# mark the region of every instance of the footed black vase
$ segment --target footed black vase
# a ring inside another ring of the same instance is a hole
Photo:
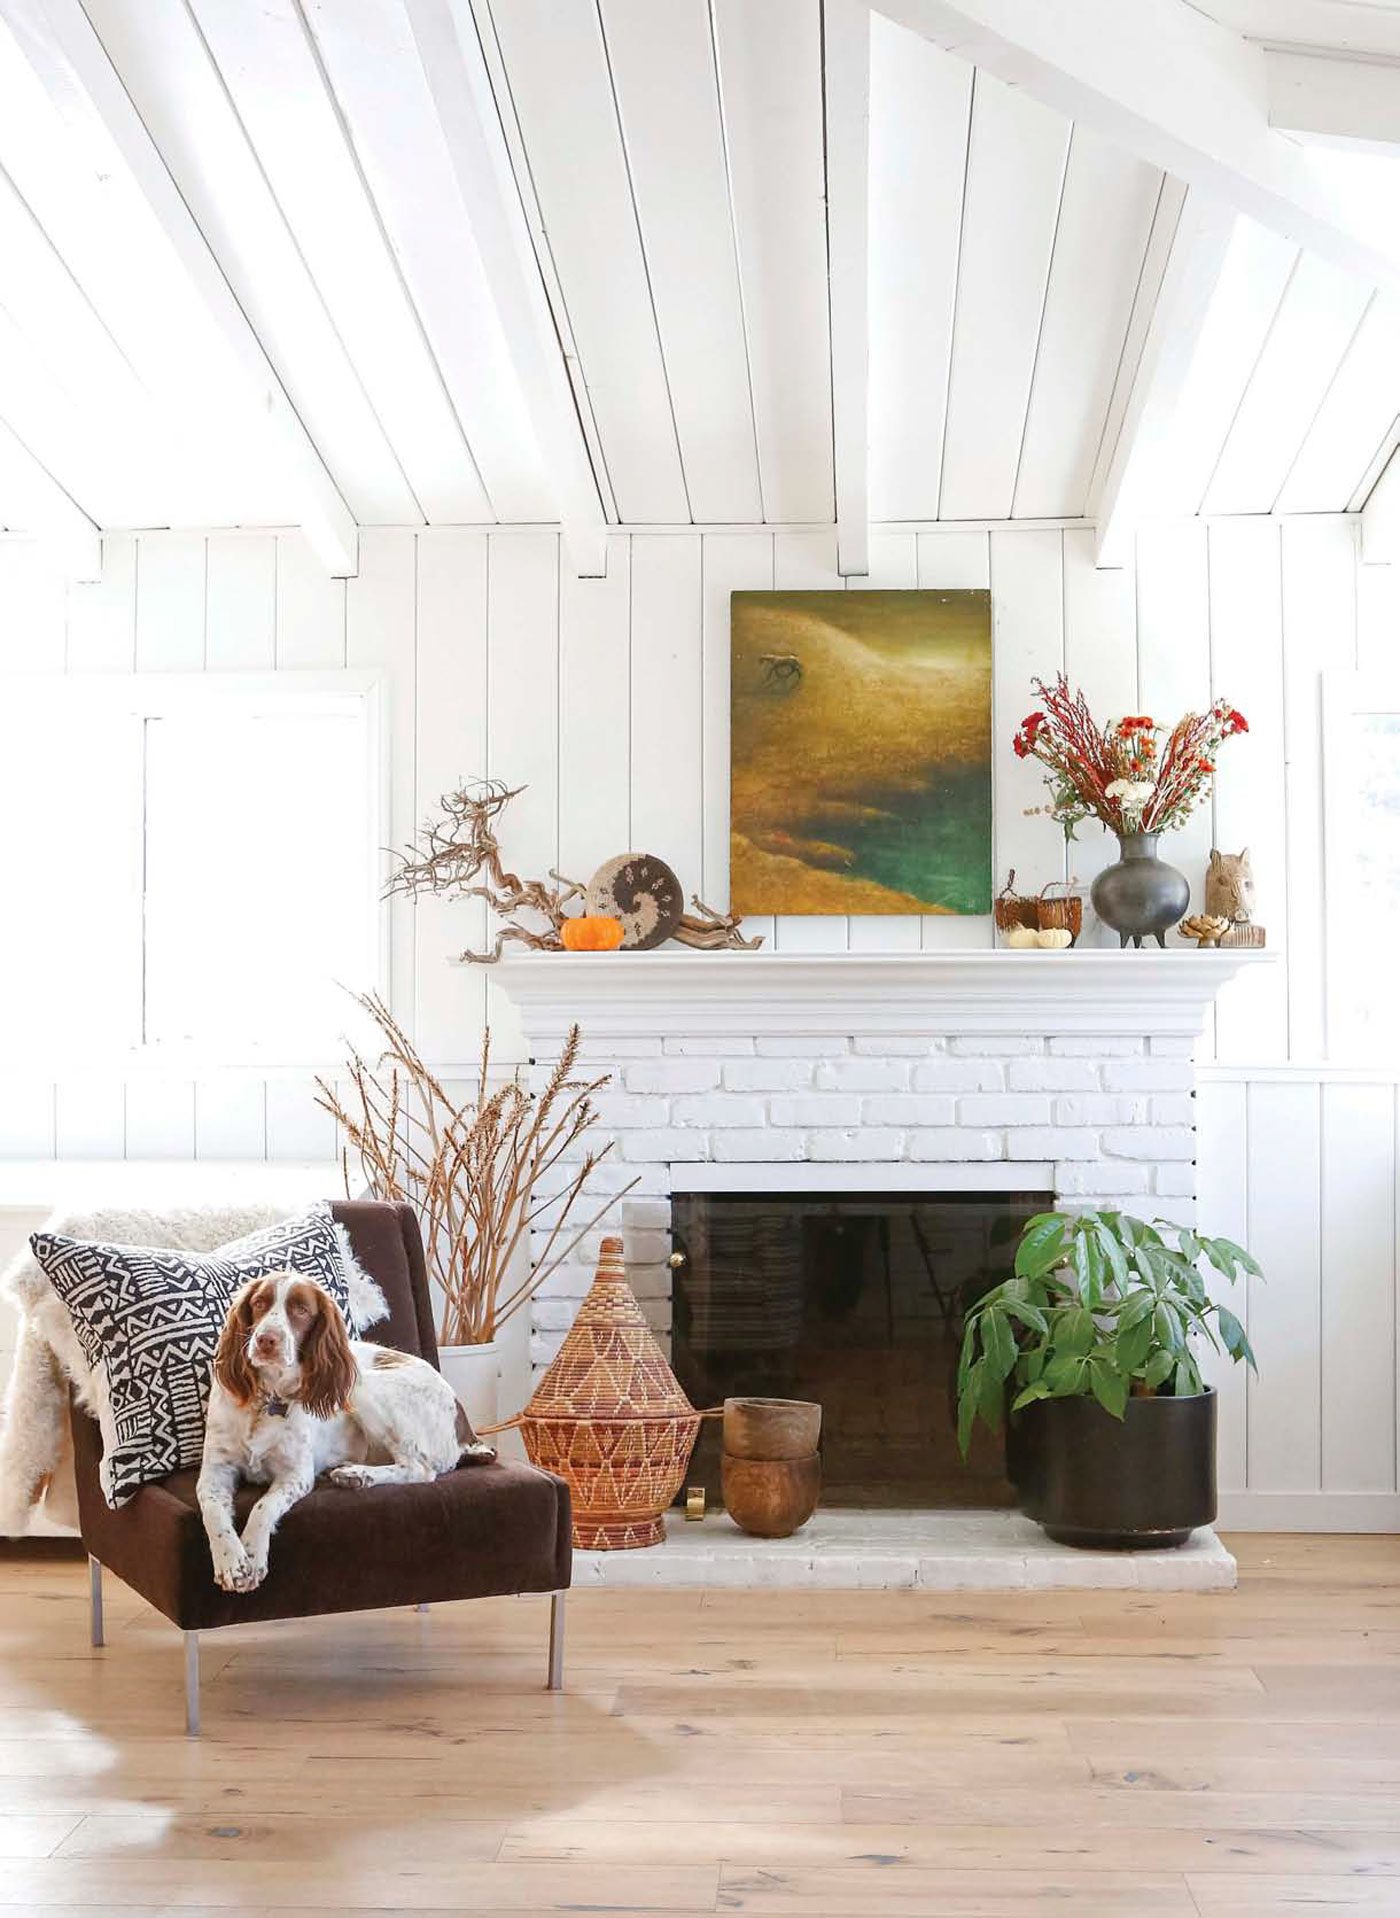
[[[1131,942],[1139,948],[1145,936],[1155,937],[1159,946],[1165,946],[1165,931],[1184,917],[1190,905],[1190,888],[1186,877],[1158,856],[1159,835],[1155,833],[1119,834],[1119,860],[1097,875],[1091,886],[1091,904],[1101,920],[1119,935],[1120,948]]]

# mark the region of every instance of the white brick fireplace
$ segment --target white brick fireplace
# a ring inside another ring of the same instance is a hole
[[[671,1191],[1045,1189],[1072,1203],[1108,1202],[1191,1222],[1195,1206],[1194,1048],[1220,986],[1268,954],[1186,950],[1162,952],[1077,951],[1043,954],[998,951],[814,956],[771,953],[534,954],[503,959],[493,976],[516,1003],[532,1058],[550,1062],[572,1022],[581,1025],[590,1064],[613,1075],[599,1102],[602,1131],[615,1139],[615,1157],[599,1171],[599,1187],[637,1182],[622,1211],[630,1279],[659,1332],[669,1331]],[[551,1359],[591,1278],[596,1234],[535,1301],[531,1346],[536,1366]]]

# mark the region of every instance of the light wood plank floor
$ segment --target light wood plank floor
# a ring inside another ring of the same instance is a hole
[[[1400,1539],[1236,1539],[1242,1586],[1233,1595],[581,1593],[570,1602],[569,1691],[560,1698],[542,1692],[547,1600],[514,1600],[251,1629],[206,1639],[205,1739],[181,1736],[179,1637],[109,1577],[107,1651],[87,1649],[84,1569],[68,1563],[0,1563],[0,1910],[169,1918],[175,1913],[625,1912],[979,1918],[1053,1912],[1065,1918],[1400,1914]]]

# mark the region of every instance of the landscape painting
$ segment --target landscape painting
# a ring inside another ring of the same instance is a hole
[[[742,914],[984,914],[991,911],[992,812],[991,727],[992,658],[990,593],[983,591],[736,592],[731,602],[731,909]]]

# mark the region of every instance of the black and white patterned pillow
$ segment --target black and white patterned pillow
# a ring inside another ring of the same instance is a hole
[[[93,1368],[103,1367],[107,1387],[103,1434],[102,1486],[110,1506],[120,1507],[143,1485],[201,1461],[213,1355],[232,1297],[247,1280],[289,1268],[321,1284],[351,1322],[343,1234],[324,1201],[306,1211],[205,1254],[83,1241],[41,1231],[29,1241],[35,1257],[71,1316],[76,1336]]]

